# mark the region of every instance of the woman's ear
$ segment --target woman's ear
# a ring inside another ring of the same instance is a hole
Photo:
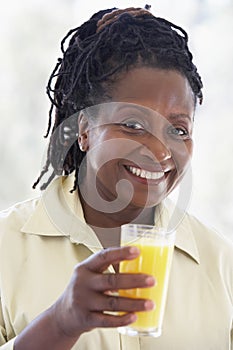
[[[88,121],[86,116],[82,111],[78,119],[78,131],[79,129],[78,141],[79,147],[82,152],[87,152],[89,148],[89,143],[88,128],[89,126]]]

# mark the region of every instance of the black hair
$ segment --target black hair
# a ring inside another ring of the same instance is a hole
[[[109,91],[119,75],[132,68],[145,66],[177,71],[187,78],[194,94],[195,105],[198,98],[202,103],[202,81],[192,60],[192,55],[188,47],[188,35],[182,28],[162,18],[156,17],[150,13],[133,16],[127,11],[105,25],[98,32],[98,22],[106,14],[116,10],[116,8],[100,11],[95,14],[86,22],[77,28],[70,30],[61,43],[63,58],[59,59],[49,79],[47,93],[51,101],[46,138],[53,127],[47,153],[46,163],[39,177],[33,186],[34,189],[52,165],[52,172],[47,181],[40,187],[44,190],[56,175],[67,175],[75,171],[75,180],[73,190],[77,189],[79,167],[86,154],[80,150],[77,140],[68,148],[63,129],[59,132],[58,137],[53,137],[57,128],[72,115],[87,107],[110,100]],[[70,137],[74,137],[78,132],[78,122],[65,125]],[[66,50],[64,46],[69,37],[70,41]],[[52,127],[53,111],[56,111]],[[65,155],[61,163],[61,157]]]

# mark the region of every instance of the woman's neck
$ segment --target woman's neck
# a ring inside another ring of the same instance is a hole
[[[84,217],[87,223],[92,227],[104,248],[112,246],[119,246],[120,242],[120,226],[127,223],[143,224],[147,224],[154,225],[154,220],[155,208],[137,208],[128,206],[123,210],[119,212],[113,213],[106,213],[102,211],[99,211],[91,206],[85,201],[80,193],[79,193],[81,204],[83,209]]]

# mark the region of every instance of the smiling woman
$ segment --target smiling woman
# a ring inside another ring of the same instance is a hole
[[[188,35],[183,29],[164,19],[152,15],[147,8],[105,9],[93,15],[90,20],[67,34],[61,45],[63,57],[59,59],[49,79],[47,90],[51,103],[47,136],[51,133],[48,148],[46,163],[34,187],[42,182],[41,189],[45,190],[40,198],[18,204],[3,213],[0,228],[0,349],[16,350],[121,349],[135,350],[192,349],[219,350],[232,348],[233,292],[233,246],[187,213],[177,210],[176,204],[167,203],[167,196],[180,184],[188,170],[193,148],[192,138],[194,114],[197,102],[202,103],[202,83],[188,47]],[[117,332],[116,328],[128,325],[136,320],[136,312],[151,310],[155,306],[150,299],[132,299],[117,295],[116,290],[156,287],[156,281],[152,276],[140,273],[119,273],[118,262],[140,258],[140,251],[134,247],[119,248],[121,224],[135,223],[176,228],[177,234],[163,333],[160,338],[130,338]],[[191,183],[184,191],[184,197],[190,197]],[[63,47],[69,37],[68,48]]]

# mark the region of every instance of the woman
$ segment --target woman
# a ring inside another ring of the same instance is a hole
[[[1,276],[0,280],[1,302],[1,326],[0,349],[26,350],[31,349],[152,349],[233,349],[232,331],[233,309],[233,262],[232,245],[185,213],[177,229],[177,237],[163,331],[163,335],[157,339],[148,337],[129,337],[118,334],[116,328],[135,322],[135,311],[150,310],[155,307],[150,300],[132,300],[114,296],[111,292],[119,289],[148,288],[157,282],[150,276],[142,274],[123,275],[118,272],[119,261],[136,258],[140,252],[133,247],[119,248],[120,226],[128,222],[151,224],[161,222],[169,225],[171,221],[170,210],[164,203],[165,198],[180,182],[187,171],[193,147],[192,138],[194,112],[197,102],[202,103],[202,83],[187,45],[188,38],[185,31],[164,19],[153,16],[147,9],[131,8],[122,10],[114,9],[100,11],[80,27],[71,31],[65,39],[71,36],[68,48],[64,49],[64,39],[62,43],[63,58],[59,60],[49,80],[48,93],[52,103],[47,136],[51,129],[53,108],[55,111],[55,118],[49,145],[46,164],[35,186],[40,182],[45,174],[50,175],[42,185],[44,192],[41,198],[21,203],[3,213],[1,224]],[[124,311],[123,315],[115,315],[112,311]]]

